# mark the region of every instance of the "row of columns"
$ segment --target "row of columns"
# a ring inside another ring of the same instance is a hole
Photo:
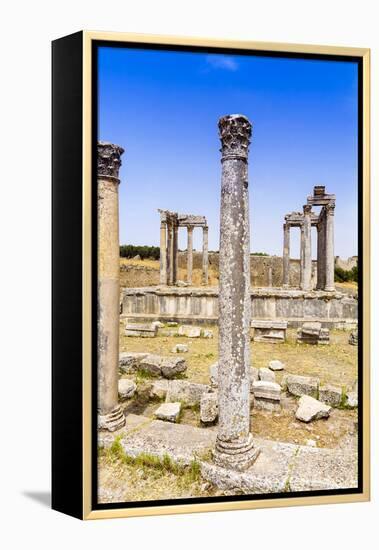
[[[312,210],[311,204],[303,206],[303,216],[301,222],[292,224],[287,221],[283,226],[283,287],[289,288],[290,266],[290,230],[291,226],[300,226],[300,288],[308,292],[312,287],[312,248],[311,244]],[[323,207],[318,217],[317,228],[317,290],[334,291],[334,213],[335,203],[331,202]]]
[[[165,285],[175,285],[177,281],[178,269],[178,232],[179,226],[175,220],[172,221],[169,220],[165,221],[161,221],[160,232],[160,284]],[[193,262],[193,234],[194,226],[188,225],[187,227],[187,283],[192,286]],[[202,284],[208,285],[208,226],[202,226],[203,234],[202,261]]]
[[[248,172],[248,151],[251,134],[251,125],[247,118],[241,115],[231,115],[220,118],[219,129],[222,148],[221,214],[220,227],[219,352],[218,385],[219,423],[213,460],[218,464],[229,469],[244,470],[253,464],[259,453],[250,430],[250,333],[251,313]],[[118,174],[122,149],[116,145],[98,143],[98,236],[99,248],[98,259],[98,424],[102,429],[115,430],[125,425],[125,418],[118,404],[119,300]],[[162,226],[161,243],[166,245],[172,263],[175,254],[173,245],[168,246],[168,241],[177,239],[173,230],[167,232],[167,239],[163,238]],[[188,235],[188,242],[192,251],[192,236]]]

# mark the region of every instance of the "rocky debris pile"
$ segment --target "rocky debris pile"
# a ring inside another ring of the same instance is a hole
[[[280,371],[284,370],[285,366],[281,361],[277,360],[273,360],[269,362],[268,368],[273,371]]]
[[[149,338],[157,336],[158,328],[155,324],[126,324],[125,329],[125,336],[132,337],[136,337]]]
[[[329,344],[329,328],[322,328],[321,322],[305,322],[297,331],[297,342],[316,345],[320,344],[322,345]]]
[[[314,377],[296,375],[288,374],[283,379],[282,383],[285,389],[290,393],[295,396],[300,397],[304,395],[308,395],[313,397],[317,397],[320,382],[318,378]]]
[[[181,402],[171,402],[169,403],[164,403],[158,407],[154,414],[157,419],[166,421],[171,422],[177,422],[179,418],[181,409]]]
[[[349,337],[349,344],[355,346],[359,345],[358,344],[358,330],[352,331]]]
[[[311,421],[329,417],[331,409],[331,407],[327,405],[308,395],[303,395],[300,399],[298,408],[295,414],[296,418],[301,421],[307,423]]]
[[[207,425],[215,423],[218,417],[218,397],[217,393],[213,392],[214,393],[203,393],[201,397],[200,404],[200,419],[202,423]]]
[[[125,379],[120,379],[118,382],[118,393],[120,400],[130,399],[135,393],[137,389],[137,385],[136,384],[133,380]]]
[[[253,382],[252,387],[252,392],[254,396],[254,408],[261,410],[267,410],[273,412],[280,412],[281,408],[281,389],[280,385],[274,382],[268,381],[259,380]]]
[[[124,352],[120,354],[119,365],[121,371],[130,374],[139,371],[145,372],[153,376],[168,378],[173,378],[177,375],[187,371],[187,365],[185,359],[181,357],[174,358],[150,354],[138,353]]]
[[[171,349],[171,353],[187,353],[188,351],[188,345],[184,344],[177,344]]]

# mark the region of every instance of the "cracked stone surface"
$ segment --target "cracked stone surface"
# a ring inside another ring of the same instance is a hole
[[[170,422],[177,422],[180,414],[181,408],[181,402],[173,402],[171,403],[164,403],[158,407],[154,414],[157,419]]]
[[[201,428],[186,425],[176,424],[159,420],[152,420],[146,417],[131,414],[126,417],[126,427],[113,434],[101,432],[99,436],[99,446],[110,447],[116,436],[121,436],[120,442],[126,454],[135,457],[144,452],[162,458],[167,453],[175,463],[189,464],[195,457],[200,463],[202,476],[222,490],[236,490],[245,494],[253,494],[330,489],[353,488],[357,486],[357,472],[358,464],[357,451],[350,449],[342,450],[326,449],[285,443],[255,438],[261,452],[253,465],[245,472],[238,472],[215,465],[209,458],[216,439],[217,427]]]

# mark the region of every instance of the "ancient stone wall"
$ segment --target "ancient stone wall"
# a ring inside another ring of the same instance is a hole
[[[270,266],[272,270],[272,287],[278,287],[282,286],[283,269],[283,261],[281,257],[277,256],[262,256],[250,255],[250,262],[251,285],[255,287],[264,287],[269,286],[269,270]],[[159,265],[157,261],[157,267],[138,265],[122,265],[120,275],[120,283],[122,287],[130,288],[148,286],[155,286],[159,284]],[[300,260],[291,259],[290,264],[290,286],[295,287],[299,285],[300,271]],[[219,262],[219,256],[218,252],[209,252],[209,263],[212,273],[218,274]],[[202,252],[193,252],[193,270],[202,270]],[[187,270],[187,251],[179,252],[178,267],[182,270]],[[315,273],[317,262],[313,261],[313,272]]]

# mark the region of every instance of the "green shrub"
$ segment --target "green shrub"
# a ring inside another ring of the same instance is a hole
[[[124,258],[133,258],[138,255],[139,255],[142,260],[148,258],[154,259],[155,260],[159,260],[160,256],[160,248],[153,246],[147,246],[125,245],[120,245],[120,256]]]

